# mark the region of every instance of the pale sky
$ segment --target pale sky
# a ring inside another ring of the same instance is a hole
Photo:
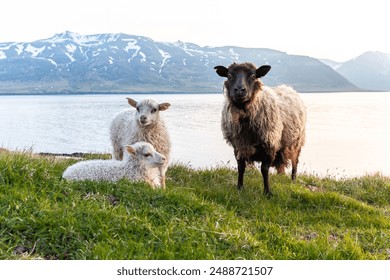
[[[326,58],[342,62],[357,56],[366,51],[380,51],[390,54],[390,12],[388,0],[271,0],[196,0],[192,1],[178,0],[93,0],[4,0],[0,5],[0,42],[27,42],[51,37],[58,33],[69,31],[84,35],[102,33],[122,33],[145,36],[157,41],[175,42],[179,40],[205,46],[235,46],[261,48],[271,48],[293,54],[306,55],[318,58]]]

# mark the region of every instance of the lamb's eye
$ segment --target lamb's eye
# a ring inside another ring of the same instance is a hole
[[[151,113],[156,113],[157,111],[156,107],[155,109],[154,107],[151,111]]]
[[[138,107],[136,109],[138,113],[140,111]]]
[[[151,153],[148,153],[144,154],[144,157],[150,157],[151,155]]]

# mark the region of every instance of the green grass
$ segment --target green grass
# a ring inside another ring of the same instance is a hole
[[[271,185],[274,195],[271,199],[262,195],[263,189],[259,170],[249,169],[245,175],[245,188],[241,191],[235,190],[236,172],[225,168],[195,171],[182,165],[174,165],[168,170],[166,191],[152,189],[144,183],[133,183],[123,180],[117,183],[67,182],[60,178],[65,168],[77,160],[35,156],[28,152],[20,153],[0,152],[0,259],[356,259],[390,259],[390,179],[379,176],[337,180],[303,175],[299,175],[297,182],[292,183],[287,176],[271,175]]]

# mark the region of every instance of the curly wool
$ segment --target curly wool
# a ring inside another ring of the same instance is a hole
[[[242,158],[249,159],[255,152],[255,146],[261,146],[266,150],[279,151],[284,147],[302,147],[305,142],[305,130],[306,116],[305,107],[297,92],[290,87],[284,85],[273,88],[265,86],[261,86],[261,90],[256,93],[252,101],[247,104],[244,110],[238,108],[228,99],[225,100],[222,112],[222,120],[221,125],[223,134],[228,144],[232,145],[237,151],[237,158]],[[249,131],[254,133],[248,133]]]
[[[131,181],[144,181],[150,184],[154,187],[159,187],[160,185],[159,173],[158,168],[149,168],[142,159],[143,158],[131,156],[126,152],[122,161],[114,160],[90,160],[78,162],[68,167],[64,172],[62,176],[65,180],[80,181],[84,180],[99,181],[108,181],[115,182],[121,179],[127,179]],[[140,142],[133,146],[140,150],[149,143],[144,143]]]
[[[169,162],[171,145],[170,138],[163,118],[162,118],[157,111],[157,120],[151,124],[146,126],[141,126],[136,118],[136,110],[132,108],[128,109],[125,109],[115,116],[110,126],[110,135],[113,148],[113,158],[120,160],[123,154],[123,146],[126,144],[131,144],[139,141],[143,141],[151,143],[155,147],[156,151],[164,155],[167,159],[166,168]],[[151,99],[147,99],[139,102],[140,106],[149,106],[152,104],[157,104],[157,102]]]

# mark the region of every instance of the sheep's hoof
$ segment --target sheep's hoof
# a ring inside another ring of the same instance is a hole
[[[296,175],[292,175],[291,179],[293,183],[294,182],[296,181]]]
[[[243,190],[243,185],[237,185],[237,189],[239,190]]]
[[[273,195],[273,193],[269,190],[265,190],[264,192],[264,196],[268,197],[266,198],[271,198]]]

